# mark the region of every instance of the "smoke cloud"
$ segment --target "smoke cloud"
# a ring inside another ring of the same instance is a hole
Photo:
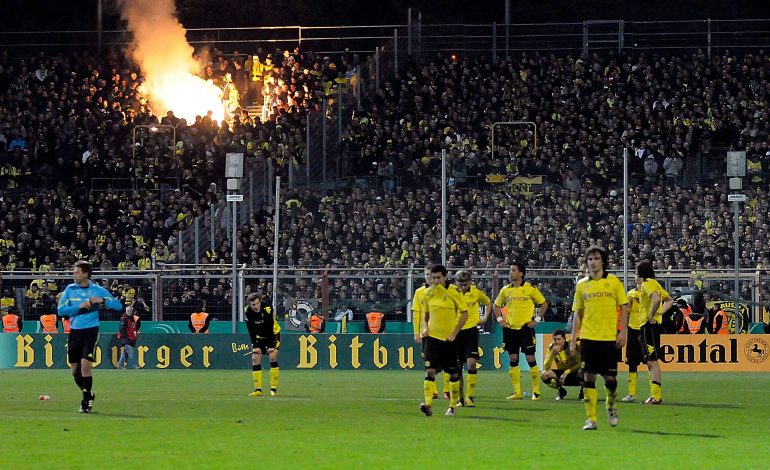
[[[200,66],[193,57],[194,49],[186,40],[184,28],[176,17],[176,10],[174,0],[119,0],[122,18],[127,22],[127,27],[133,34],[133,41],[129,53],[131,58],[139,67],[144,78],[143,89],[147,96],[154,114],[162,116],[171,109],[177,117],[182,117],[191,123],[197,115],[205,115],[208,110],[213,111],[213,118],[221,120],[223,116],[222,92],[219,88],[197,76]]]

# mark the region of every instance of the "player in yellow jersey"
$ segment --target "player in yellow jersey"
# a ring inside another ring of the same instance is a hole
[[[432,280],[431,273],[432,265],[427,265],[424,269],[425,284],[414,291],[412,303],[412,318],[414,338],[415,342],[423,347],[421,327],[422,318],[421,309],[421,300],[424,293],[432,284]],[[435,382],[432,382],[434,388],[433,393],[434,398],[438,397]],[[450,392],[448,385],[445,389],[446,393]],[[424,359],[424,352],[421,352]]]
[[[447,281],[447,269],[442,265],[436,265],[431,270],[432,284],[423,294],[421,301],[423,354],[425,362],[426,376],[424,382],[424,401],[420,406],[420,410],[427,416],[432,416],[432,406],[435,377],[437,370],[443,370],[450,374],[450,403],[445,415],[450,416],[455,416],[455,408],[459,398],[459,368],[456,338],[467,319],[468,314],[467,309],[463,304],[463,299],[457,289],[448,287]]]
[[[644,315],[644,323],[641,328],[641,333],[644,356],[650,375],[650,384],[651,396],[643,403],[655,405],[662,403],[662,386],[660,366],[658,362],[660,355],[660,340],[662,317],[663,313],[673,306],[673,299],[655,279],[654,270],[651,261],[642,261],[637,266],[637,275],[641,282],[640,293],[640,314]]]
[[[263,301],[259,293],[251,293],[247,299],[248,305],[244,311],[245,322],[252,342],[252,376],[254,384],[254,391],[249,394],[250,398],[262,396],[262,358],[264,354],[268,355],[270,363],[269,376],[270,380],[271,396],[277,396],[280,373],[278,359],[280,344],[280,326],[276,319],[271,306]]]
[[[522,399],[521,381],[519,364],[519,351],[523,352],[529,365],[533,389],[532,400],[540,400],[540,371],[535,357],[536,349],[535,327],[541,320],[548,307],[548,303],[538,289],[523,280],[527,270],[522,262],[514,262],[510,268],[510,283],[501,289],[494,303],[496,319],[503,329],[503,346],[509,354],[510,375],[514,391],[507,399]],[[539,314],[535,317],[534,310],[539,304]],[[504,307],[507,311],[507,315],[503,316]]]
[[[641,281],[637,275],[636,280],[636,287],[628,291],[627,296],[629,300],[630,310],[629,318],[625,361],[629,369],[628,376],[628,395],[621,400],[623,402],[634,402],[636,398],[638,371],[638,366],[643,362],[644,356],[641,339],[641,328],[646,320],[646,315],[642,314],[640,309]]]
[[[466,270],[459,270],[455,276],[456,283],[468,312],[468,317],[456,339],[461,367],[464,362],[468,370],[467,389],[464,398],[461,392],[461,404],[470,407],[475,406],[475,392],[477,384],[477,363],[479,356],[479,332],[477,326],[480,322],[479,311],[479,306],[484,304],[484,322],[488,319],[491,300],[485,293],[472,284],[471,273]],[[461,377],[460,391],[463,390]]]
[[[553,342],[548,347],[548,355],[544,363],[541,378],[543,382],[552,388],[558,390],[558,394],[555,400],[562,400],[566,397],[567,393],[565,386],[580,386],[581,384],[579,376],[580,362],[579,354],[575,351],[571,351],[569,347],[569,343],[566,339],[566,331],[558,329],[553,332],[552,337]]]
[[[573,303],[574,317],[571,350],[576,352],[576,341],[580,338],[584,388],[584,398],[587,420],[582,430],[597,430],[596,412],[598,397],[596,386],[596,375],[603,375],[605,386],[608,421],[611,426],[617,426],[619,419],[615,403],[617,388],[617,364],[620,350],[626,344],[628,317],[628,300],[623,284],[617,277],[607,273],[608,255],[605,249],[594,244],[584,252],[589,275],[577,282]],[[618,309],[620,309],[620,326],[618,327]]]

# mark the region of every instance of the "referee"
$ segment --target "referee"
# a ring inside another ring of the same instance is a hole
[[[58,315],[71,317],[71,328],[68,341],[68,362],[75,382],[83,394],[79,412],[84,413],[90,413],[96,396],[92,391],[93,382],[92,369],[99,330],[99,309],[101,304],[112,310],[121,311],[123,307],[120,301],[114,298],[108,290],[96,284],[91,281],[92,267],[90,263],[81,260],[74,264],[73,283],[67,286],[63,292],[58,305]]]

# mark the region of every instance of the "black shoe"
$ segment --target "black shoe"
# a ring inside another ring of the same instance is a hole
[[[85,400],[81,400],[81,402],[79,410],[80,413],[87,413],[90,411],[88,407],[88,402]]]
[[[562,400],[566,397],[567,393],[568,393],[566,389],[562,387],[560,387],[558,391],[558,395],[560,400]]]
[[[581,389],[578,396],[578,400],[584,400],[584,393],[582,387]]]
[[[427,416],[432,416],[432,407],[429,405],[424,404],[426,403],[421,403],[420,407],[420,411],[423,413]]]
[[[87,402],[87,412],[91,412],[95,399],[95,395],[92,391],[90,394],[89,400]]]

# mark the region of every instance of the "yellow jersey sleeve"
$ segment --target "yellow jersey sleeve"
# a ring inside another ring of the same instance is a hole
[[[412,305],[412,315],[413,331],[415,335],[420,334],[420,326],[422,319],[422,298],[426,288],[425,286],[422,286],[416,290],[413,296]]]
[[[585,305],[583,296],[582,291],[584,286],[587,281],[587,277],[583,279],[579,280],[576,286],[575,294],[573,299],[573,303],[572,310],[576,312],[585,309]]]
[[[629,327],[638,330],[646,321],[645,315],[641,314],[640,301],[640,293],[637,289],[633,289],[627,292],[627,296],[629,299],[630,304]]]

